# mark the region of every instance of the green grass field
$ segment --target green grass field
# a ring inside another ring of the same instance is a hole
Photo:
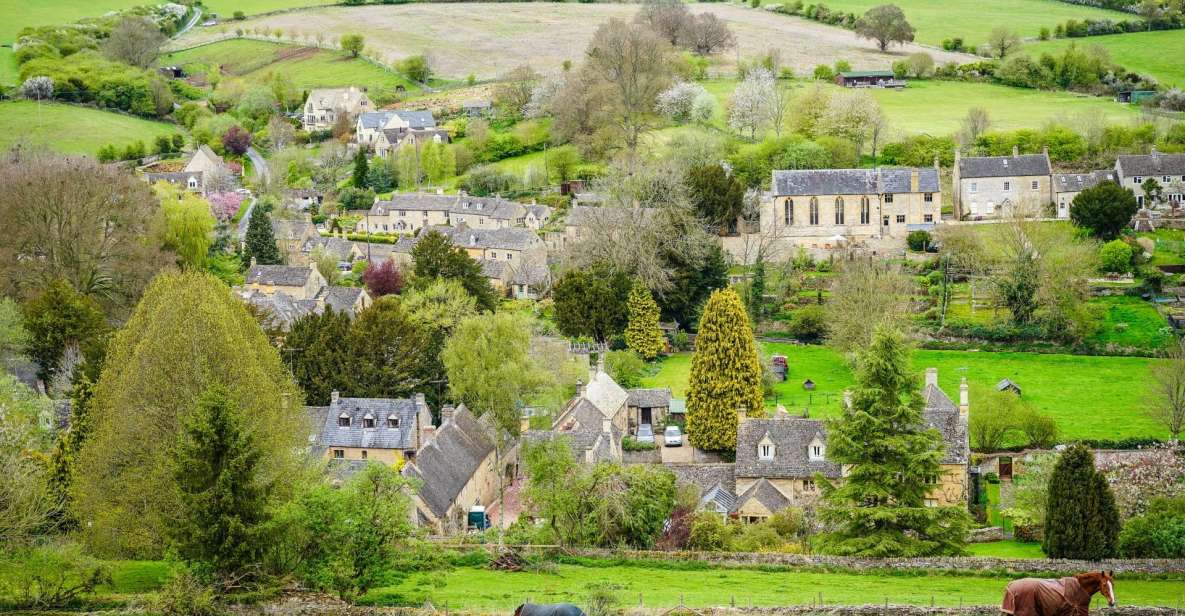
[[[10,48],[4,47],[0,47],[0,85],[9,85],[16,84],[19,80],[19,68],[14,54]]]
[[[1100,329],[1087,339],[1092,343],[1153,349],[1164,348],[1172,339],[1172,334],[1165,319],[1153,305],[1136,297],[1118,296],[1093,298],[1088,304],[1101,312]]]
[[[192,73],[203,73],[213,64],[221,65],[225,75],[251,82],[262,82],[275,73],[286,74],[299,89],[353,85],[366,86],[374,100],[379,101],[394,99],[396,87],[401,85],[408,90],[416,89],[415,85],[402,76],[361,59],[351,58],[342,52],[301,47],[254,40],[238,39],[210,44],[161,56],[161,64],[179,64]]]
[[[396,585],[373,590],[362,599],[369,604],[419,606],[429,599],[437,610],[487,610],[507,613],[525,600],[544,603],[568,601],[584,606],[590,584],[608,584],[623,607],[638,606],[640,594],[643,607],[670,608],[682,601],[689,607],[727,606],[733,598],[738,605],[783,606],[809,604],[821,594],[824,604],[862,605],[883,603],[952,606],[961,604],[996,605],[1010,576],[881,575],[847,574],[717,568],[693,570],[655,568],[643,565],[591,567],[561,565],[554,574],[518,572],[511,573],[464,567],[445,572],[436,571],[411,574]],[[1132,581],[1117,582],[1116,589],[1126,605],[1152,605],[1171,606],[1179,599],[1180,580]],[[1096,609],[1104,602],[1096,598]]]
[[[243,11],[247,16],[268,12],[292,8],[338,4],[332,0],[204,0],[203,4],[209,12],[215,13],[224,19],[230,18],[235,11]]]
[[[1029,543],[1012,540],[994,542],[971,544],[967,546],[967,550],[972,556],[1008,558],[1040,559],[1045,557],[1040,543]]]
[[[21,100],[0,102],[0,151],[16,143],[39,144],[64,153],[94,155],[101,146],[111,143],[121,146],[141,139],[150,147],[155,136],[179,132],[178,126],[85,107],[55,103],[40,104]]]
[[[1056,419],[1065,439],[1118,439],[1128,437],[1168,437],[1167,431],[1142,413],[1149,368],[1155,360],[1146,358],[1108,357],[1053,354],[919,350],[914,353],[914,365],[919,373],[927,367],[938,367],[940,386],[957,401],[959,379],[965,373],[972,388],[971,413],[977,412],[976,394],[988,391],[1001,379],[1008,378],[1022,386],[1025,401]],[[844,390],[852,386],[853,378],[843,359],[831,349],[821,346],[764,343],[767,353],[786,354],[790,368],[788,380],[775,386],[777,401],[795,415],[809,408],[811,417],[829,417],[838,412]],[[670,387],[676,397],[684,397],[690,369],[690,354],[676,354],[662,361],[656,374],[645,379],[643,387]],[[814,392],[803,391],[802,382],[809,377],[816,385]]]
[[[1185,86],[1185,63],[1180,59],[1185,58],[1185,30],[1170,30],[1070,39],[1063,39],[1029,44],[1023,49],[1036,56],[1047,51],[1057,51],[1072,43],[1082,46],[1099,45],[1108,50],[1113,61],[1124,66],[1127,70],[1150,75],[1165,85]]]
[[[1071,19],[1110,19],[1115,22],[1129,17],[1124,13],[1064,3],[1053,0],[1000,0],[987,4],[973,0],[896,0],[895,4],[903,10],[907,19],[916,29],[916,42],[938,45],[945,39],[961,36],[968,45],[976,46],[984,42],[993,28],[1004,27],[1014,30],[1023,37],[1037,37],[1041,27],[1047,27],[1052,31],[1056,24]],[[829,0],[824,3],[830,9],[860,14],[873,7],[884,3],[879,0]]]

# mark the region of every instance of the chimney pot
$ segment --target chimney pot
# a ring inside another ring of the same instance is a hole
[[[969,416],[969,387],[966,377],[963,377],[960,382],[959,395],[959,414],[961,419],[967,420]]]
[[[339,401],[340,397],[339,391],[335,390],[332,391],[330,396],[331,404],[335,404]]]
[[[455,407],[451,405],[443,405],[441,409],[441,425],[442,427],[452,422],[455,410]]]
[[[579,379],[576,382],[576,396],[581,397],[585,394],[585,384],[583,380]]]
[[[607,434],[611,433],[612,429],[612,423],[611,419],[607,418],[603,418],[602,423],[602,432]]]
[[[934,367],[930,367],[925,370],[925,385],[938,387],[938,370]]]
[[[1014,145],[1012,149],[1012,154],[1014,157],[1019,156],[1019,150],[1018,145]]]

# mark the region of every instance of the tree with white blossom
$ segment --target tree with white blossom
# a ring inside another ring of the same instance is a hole
[[[656,104],[657,111],[672,121],[678,124],[706,122],[710,119],[714,111],[714,100],[704,87],[698,84],[689,82],[678,82],[659,95]]]
[[[29,78],[24,81],[21,87],[21,95],[27,99],[40,101],[49,99],[53,96],[54,88],[54,80],[46,76],[35,76]]]
[[[756,68],[749,71],[745,78],[736,88],[730,101],[730,105],[728,122],[730,127],[739,133],[747,133],[750,140],[756,140],[758,133],[769,125],[775,115],[771,101],[775,98],[776,83],[772,72],[764,68]]]

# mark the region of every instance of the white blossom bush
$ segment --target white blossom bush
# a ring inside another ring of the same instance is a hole
[[[730,102],[728,123],[731,128],[741,134],[748,133],[750,139],[755,139],[757,134],[773,120],[774,112],[773,103],[775,96],[776,82],[772,72],[763,67],[750,70],[743,81],[736,87]]]
[[[1151,447],[1137,454],[1130,452],[1110,454],[1103,452],[1098,457],[1098,468],[1106,474],[1122,518],[1127,519],[1144,513],[1149,503],[1156,498],[1169,498],[1185,495],[1185,450],[1168,445]]]
[[[656,109],[661,115],[678,124],[682,124],[690,122],[704,122],[709,121],[714,111],[715,105],[714,100],[704,87],[698,84],[689,82],[678,82],[659,95],[656,102]]]
[[[52,78],[45,76],[37,76],[26,79],[21,86],[21,94],[24,98],[32,100],[44,100],[52,98],[54,90],[54,82]]]

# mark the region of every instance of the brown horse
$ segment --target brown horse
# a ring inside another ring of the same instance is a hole
[[[1100,571],[1080,574],[1058,580],[1027,578],[1012,581],[1007,585],[1000,612],[1013,616],[1087,616],[1091,599],[1095,593],[1101,592],[1107,600],[1110,607],[1116,606],[1112,571]]]

